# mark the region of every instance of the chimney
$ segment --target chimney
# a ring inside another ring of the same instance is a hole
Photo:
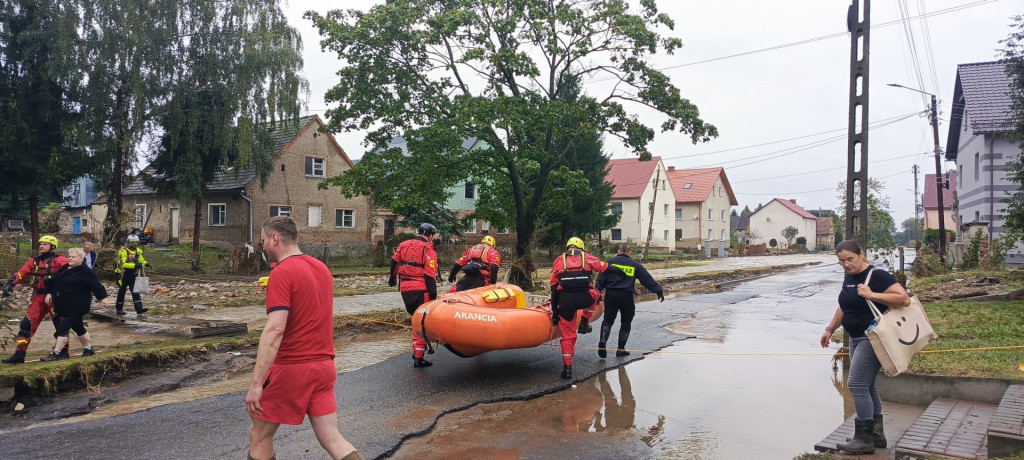
[[[796,204],[797,204],[797,203],[796,199],[791,199],[788,201],[791,201],[791,203]]]
[[[675,167],[673,166],[668,166],[668,171],[670,172],[675,171]]]

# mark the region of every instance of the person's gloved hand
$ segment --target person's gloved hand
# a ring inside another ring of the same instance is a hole
[[[151,268],[153,267],[151,263],[147,262],[143,265],[147,268]]]
[[[397,282],[396,277],[394,276],[390,276],[388,279],[388,285],[389,287],[393,287],[396,286]]]
[[[657,294],[657,296],[660,302],[664,302],[665,299],[663,291],[659,291]]]
[[[450,275],[448,279],[449,284],[450,283],[454,283],[456,280],[456,275]]]
[[[559,311],[557,305],[552,305],[552,315],[551,319],[552,323],[553,326],[557,326],[559,322]]]

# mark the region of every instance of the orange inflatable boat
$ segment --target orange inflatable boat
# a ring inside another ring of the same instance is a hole
[[[498,284],[459,292],[443,294],[436,299],[419,307],[412,316],[412,325],[417,334],[429,341],[439,342],[459,357],[471,357],[485,352],[497,350],[535,347],[560,336],[560,329],[551,325],[551,311],[549,303],[527,307],[526,295],[519,286],[503,283]],[[604,309],[599,303],[591,322],[596,322]],[[577,324],[582,315],[580,310],[576,317]]]

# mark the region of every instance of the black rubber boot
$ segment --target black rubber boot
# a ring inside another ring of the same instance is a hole
[[[589,321],[586,317],[581,318],[577,332],[580,334],[586,334],[592,332],[593,328],[589,325]]]
[[[607,323],[602,323],[598,347],[598,356],[601,358],[606,358],[607,354],[606,346],[607,344],[607,340],[610,334],[610,330],[612,325]]]
[[[0,361],[5,364],[21,364],[25,362],[26,352],[24,351],[16,351],[11,356]]]
[[[855,422],[855,436],[848,443],[836,445],[840,450],[852,454],[870,454],[875,452],[875,437],[873,432],[874,426],[874,419],[860,420],[858,418]]]
[[[564,379],[572,379],[572,366],[570,365],[564,365],[563,370],[561,374],[561,378]]]
[[[628,356],[630,355],[629,351],[626,351],[626,344],[628,341],[629,335],[628,331],[624,332],[620,330],[619,337],[618,345],[618,349],[616,352],[616,356]]]
[[[141,301],[134,301],[133,304],[137,314],[142,314],[146,313],[149,309],[147,308],[143,308],[142,303]]]
[[[432,366],[432,362],[425,360],[427,359],[421,358],[414,358],[414,368],[422,368]]]
[[[883,419],[882,415],[877,415],[874,419],[873,431],[874,439],[874,446],[877,448],[887,448],[887,441],[884,434]]]

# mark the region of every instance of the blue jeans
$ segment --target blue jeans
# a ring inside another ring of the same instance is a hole
[[[867,337],[850,338],[850,372],[848,380],[848,387],[853,399],[857,414],[857,420],[877,419],[882,413],[882,403],[876,388],[875,381],[881,367],[880,363],[875,354]]]

